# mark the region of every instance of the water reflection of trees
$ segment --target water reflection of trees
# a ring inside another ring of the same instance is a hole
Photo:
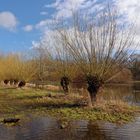
[[[133,95],[136,105],[137,103],[140,104],[140,83],[137,83],[133,84]]]
[[[136,103],[140,102],[140,94],[137,92],[140,87],[139,85],[135,85],[136,84],[132,85],[110,85],[106,86],[106,87],[103,93],[103,96],[105,100],[120,100],[127,101],[127,102],[135,104]]]
[[[102,127],[101,123],[100,126],[98,122],[93,122],[89,121],[87,125],[87,128],[88,130],[85,136],[84,138],[83,136],[83,140],[86,140],[84,139],[89,140],[94,140],[92,139],[97,140],[108,140],[112,139],[108,136],[107,135],[105,131],[104,132]]]

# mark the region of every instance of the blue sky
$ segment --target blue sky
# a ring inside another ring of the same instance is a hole
[[[123,20],[126,22],[136,21],[135,22],[137,24],[137,28],[140,29],[140,14],[139,16],[138,13],[140,13],[140,4],[139,0],[132,0],[134,1],[126,0],[72,0],[11,0],[0,0],[0,51],[5,52],[21,52],[29,50],[32,46],[42,38],[46,37],[45,33],[48,29],[48,24],[51,24],[52,19],[55,18],[59,18],[63,16],[63,18],[69,18],[71,14],[71,9],[78,10],[82,10],[86,12],[96,12],[104,7],[107,2],[113,3],[119,9],[119,13],[125,17]],[[138,29],[138,34],[137,32],[136,36],[138,40],[140,37],[140,32]],[[139,19],[137,21],[134,19]]]
[[[0,23],[0,51],[9,52],[14,51],[12,52],[26,50],[30,48],[32,45],[32,40],[37,40],[40,38],[41,34],[40,30],[25,31],[23,28],[28,25],[35,25],[41,21],[47,18],[49,18],[49,15],[41,15],[41,11],[45,13],[48,9],[45,8],[45,5],[54,2],[53,0],[12,0],[11,2],[8,0],[0,0],[0,13],[7,12],[8,12],[12,13],[15,17],[17,21],[16,25],[12,27],[9,26],[5,28]],[[53,12],[52,11],[50,8],[49,13]]]

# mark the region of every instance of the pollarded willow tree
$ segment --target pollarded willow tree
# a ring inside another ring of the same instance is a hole
[[[117,22],[118,18],[116,14],[115,14],[109,10],[107,10],[97,16],[93,15],[95,17],[91,19],[88,19],[84,18],[80,15],[76,14],[73,17],[73,22],[69,22],[69,25],[58,28],[58,36],[59,40],[65,44],[65,48],[69,53],[70,54],[72,59],[75,63],[81,70],[83,74],[88,86],[87,89],[89,93],[90,97],[90,105],[94,105],[93,104],[96,100],[96,95],[102,85],[118,75],[128,63],[128,61],[132,54],[132,47],[135,47],[136,44],[134,44],[135,40],[135,36],[133,31],[131,27],[129,26],[123,26],[118,24]]]
[[[67,94],[69,91],[69,84],[72,79],[75,75],[76,73],[77,67],[75,67],[71,56],[66,46],[67,44],[61,40],[61,38],[58,33],[57,31],[56,33],[51,36],[51,41],[53,41],[53,51],[52,56],[54,56],[54,60],[55,64],[54,64],[56,71],[56,73],[60,80],[60,84],[62,87],[65,94]]]
[[[46,37],[42,39],[39,43],[35,43],[33,49],[35,53],[35,58],[37,69],[38,74],[37,74],[40,80],[43,81],[48,78],[48,80],[50,79],[54,79],[55,76],[55,80],[60,80],[60,85],[61,85],[64,92],[66,95],[69,91],[69,83],[74,74],[76,69],[73,62],[71,56],[66,48],[66,47],[63,41],[61,40],[59,35],[57,31],[55,30],[51,31],[51,30],[46,33],[47,35]],[[53,27],[55,27],[54,25]]]
[[[65,45],[67,44],[62,44],[64,43],[60,41],[62,40],[59,40],[55,39],[55,40],[57,43],[57,45],[55,45],[56,64],[55,64],[57,68],[57,71],[60,77],[60,84],[62,87],[65,94],[69,92],[69,88],[70,76],[70,67],[72,66],[69,61],[70,60],[70,56],[67,50]]]

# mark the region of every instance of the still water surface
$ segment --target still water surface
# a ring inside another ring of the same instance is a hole
[[[32,116],[31,114],[29,121],[26,122],[18,126],[8,127],[3,124],[0,124],[0,140],[140,140],[140,117],[137,117],[135,121],[128,124],[122,125],[118,125],[110,123],[104,122],[93,122],[81,120],[77,121],[72,121],[69,123],[69,127],[65,129],[61,129],[60,126],[60,121],[50,117],[36,116]],[[110,98],[119,99],[125,100],[131,104],[138,105],[140,105],[140,84],[136,84],[138,85],[130,86],[111,86],[106,92],[106,94],[104,94],[104,98],[106,99]]]
[[[40,117],[36,118],[36,117],[29,122],[27,122],[20,126],[8,127],[4,125],[0,125],[0,140],[140,140],[140,118],[138,118],[135,122],[124,125],[118,126],[114,124],[101,122],[95,122],[81,121],[83,120],[70,122],[69,127],[65,129],[60,129],[59,121],[56,120],[52,118],[46,117]]]
[[[104,99],[109,100],[109,99],[114,100],[122,100],[126,102],[127,102],[132,105],[136,105],[140,106],[140,83],[136,83],[132,85],[106,85],[106,87],[104,87],[105,90],[101,96],[103,96]]]

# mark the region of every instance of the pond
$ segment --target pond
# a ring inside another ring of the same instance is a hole
[[[78,140],[130,140],[140,140],[140,118],[138,115],[134,121],[127,124],[121,125],[113,124],[111,123],[98,121],[94,122],[82,120],[68,122],[68,127],[61,129],[61,121],[51,117],[40,116],[36,116],[36,115],[30,114],[29,117],[28,115],[29,119],[23,123],[22,121],[19,125],[10,127],[3,124],[0,124],[0,140]],[[140,84],[134,84],[133,86],[123,85],[115,86],[117,85],[109,85],[105,87],[105,91],[103,95],[103,98],[107,100],[110,99],[120,99],[126,101],[131,104],[140,106]]]

